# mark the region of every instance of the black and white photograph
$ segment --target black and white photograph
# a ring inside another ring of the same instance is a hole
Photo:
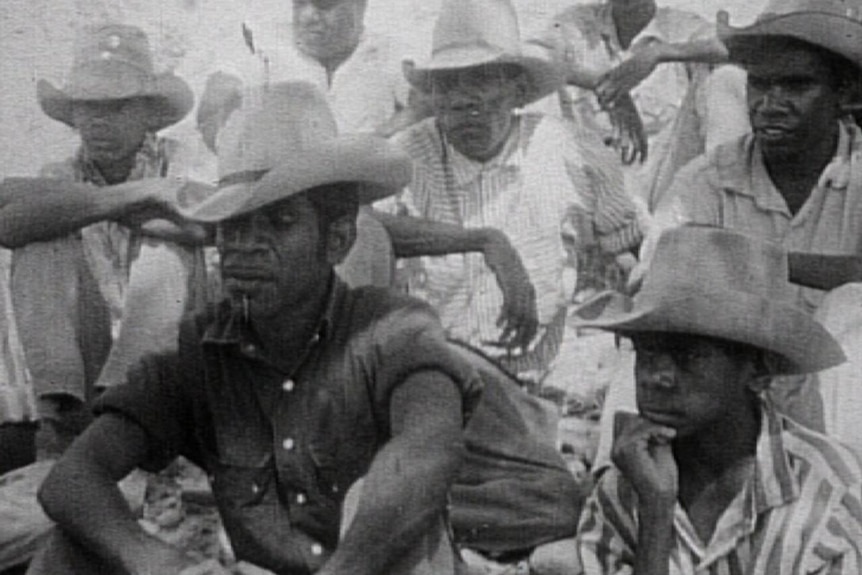
[[[862,575],[862,0],[1,0],[0,22],[0,575]]]

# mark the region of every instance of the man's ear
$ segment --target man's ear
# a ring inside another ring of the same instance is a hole
[[[356,218],[353,216],[344,216],[331,222],[328,227],[326,240],[327,262],[334,266],[342,262],[346,257],[353,245],[356,239]]]

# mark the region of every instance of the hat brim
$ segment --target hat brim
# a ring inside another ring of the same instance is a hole
[[[705,292],[693,286],[679,286],[676,295],[639,295],[632,298],[616,292],[604,292],[587,301],[575,310],[575,326],[590,327],[621,333],[657,332],[678,333],[707,336],[746,344],[778,354],[785,360],[774,375],[781,375],[817,372],[844,362],[846,358],[840,346],[827,330],[808,313],[791,305],[744,292],[732,291]]]
[[[520,66],[530,77],[526,92],[517,107],[522,107],[538,100],[555,91],[565,83],[562,69],[551,60],[524,54],[516,55],[500,53],[496,55],[481,47],[464,47],[456,50],[448,50],[426,62],[418,64],[412,60],[404,60],[403,65],[403,72],[407,81],[419,91],[427,94],[432,91],[434,78],[439,72],[509,64]]]
[[[266,173],[261,179],[253,183],[229,185],[221,189],[186,215],[189,219],[203,223],[214,223],[248,213],[315,187],[341,182],[351,182],[359,184],[359,204],[369,204],[398,192],[412,179],[412,165],[409,157],[383,138],[370,135],[344,135],[295,150],[285,156],[284,162]]]
[[[172,74],[155,75],[144,88],[119,85],[106,85],[97,90],[85,92],[74,90],[65,91],[56,87],[46,80],[42,79],[37,84],[37,99],[41,108],[47,116],[73,127],[73,113],[75,101],[119,100],[139,97],[152,99],[153,105],[149,116],[151,120],[151,129],[156,132],[180,121],[190,112],[194,104],[194,95],[188,84],[180,78]]]
[[[720,12],[717,21],[717,35],[728,49],[732,62],[744,62],[750,53],[752,44],[767,37],[791,37],[828,50],[845,58],[862,70],[862,24],[835,14],[811,11],[788,14],[765,15],[749,26],[741,27],[734,27],[729,24],[726,12]]]

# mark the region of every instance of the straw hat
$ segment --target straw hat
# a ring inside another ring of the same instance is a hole
[[[408,81],[419,90],[426,93],[431,92],[434,75],[439,72],[498,64],[513,64],[521,67],[529,77],[527,92],[518,106],[523,106],[537,100],[554,91],[564,83],[562,71],[541,48],[521,42],[517,16],[514,8],[509,0],[445,0],[433,32],[431,57],[426,61],[418,64],[411,60],[404,61],[404,74]]]
[[[777,374],[816,372],[841,363],[846,359],[839,344],[810,314],[788,302],[791,296],[786,252],[777,244],[756,239],[730,230],[699,226],[684,226],[667,231],[660,237],[652,263],[645,277],[641,291],[632,298],[615,292],[601,293],[575,310],[577,325],[625,333],[648,332],[668,332],[708,336],[751,345],[778,354],[785,359]]]
[[[717,28],[718,36],[730,50],[732,58],[753,40],[771,36],[791,37],[820,47],[842,56],[862,69],[862,0],[770,0],[755,22],[749,26],[736,28],[730,25],[728,14],[723,11],[719,12]]]
[[[340,182],[360,183],[359,203],[369,203],[395,193],[412,179],[412,165],[409,156],[383,138],[375,135],[338,135],[334,118],[322,93],[312,85],[304,82],[286,82],[246,91],[241,107],[232,114],[218,139],[219,190],[190,213],[189,218],[202,222],[215,222],[253,211],[314,187]]]
[[[144,32],[136,27],[117,24],[109,24],[85,28],[79,35],[76,42],[74,59],[71,71],[64,86],[60,89],[45,80],[40,80],[37,85],[37,97],[42,110],[50,117],[71,126],[74,102],[85,100],[116,100],[137,97],[146,97],[152,100],[152,130],[158,131],[181,120],[192,108],[194,101],[193,93],[186,82],[170,73],[155,75],[148,39]]]

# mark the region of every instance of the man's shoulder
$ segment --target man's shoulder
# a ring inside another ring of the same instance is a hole
[[[342,308],[344,315],[335,321],[342,320],[362,324],[366,322],[393,322],[403,321],[409,317],[412,323],[416,321],[440,324],[437,314],[429,304],[415,297],[390,288],[375,286],[362,286],[354,288],[346,288],[346,307]]]
[[[858,498],[862,493],[862,460],[852,449],[835,438],[811,429],[785,417],[783,421],[782,444],[793,469],[800,477],[804,474],[807,480],[814,480],[827,483],[833,488],[845,489],[854,491]]]

